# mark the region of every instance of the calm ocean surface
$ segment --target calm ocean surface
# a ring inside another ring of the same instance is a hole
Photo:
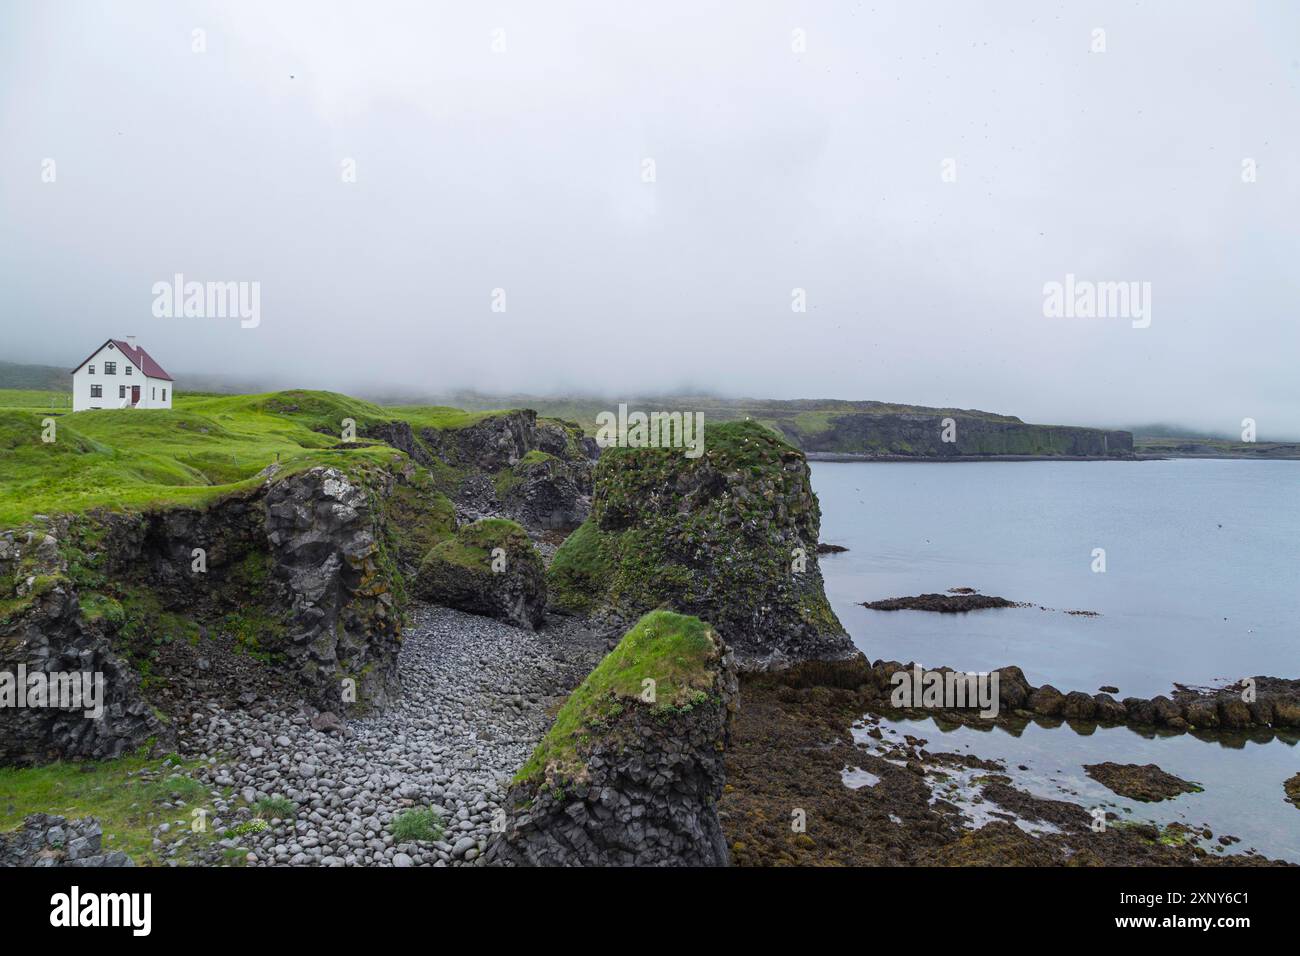
[[[1130,462],[813,463],[813,484],[823,511],[822,540],[852,549],[821,560],[829,598],[841,620],[867,656],[974,670],[1018,664],[1032,683],[1095,693],[1102,684],[1118,685],[1121,696],[1169,693],[1172,682],[1210,684],[1258,674],[1300,678],[1300,461],[1171,460]],[[858,606],[862,602],[960,587],[1034,604],[1035,608],[990,610],[954,615],[915,611],[877,612]],[[1105,548],[1106,573],[1092,571],[1094,548]],[[1096,610],[1098,617],[1070,616],[1065,610]]]
[[[1172,683],[1212,684],[1257,674],[1300,678],[1300,462],[1173,460],[1147,462],[813,463],[813,485],[823,507],[822,540],[852,549],[820,560],[828,595],[837,614],[867,656],[974,671],[1018,664],[1032,683],[1095,693],[1103,683],[1119,686],[1118,698],[1170,692]],[[1203,741],[1188,734],[1162,737],[1129,728],[1048,727],[1033,723],[1013,734],[1001,728],[942,730],[931,720],[893,722],[897,729],[931,738],[932,746],[1006,761],[1016,785],[1043,796],[1108,807],[1126,816],[1165,825],[1176,820],[1242,838],[1230,851],[1206,841],[1215,853],[1254,850],[1300,863],[1300,812],[1284,801],[1282,782],[1300,768],[1295,735]],[[1082,765],[1106,760],[1157,765],[1206,788],[1160,804],[1139,804],[1117,796],[1084,775]],[[1036,606],[947,615],[915,611],[879,612],[860,607],[862,601],[933,592],[962,585]],[[1094,548],[1106,549],[1106,573],[1092,571]],[[1070,609],[1097,611],[1098,617],[1068,616]]]

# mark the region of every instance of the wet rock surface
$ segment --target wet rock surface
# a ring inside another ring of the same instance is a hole
[[[884,734],[867,695],[856,689],[855,679],[823,670],[816,680],[806,674],[753,673],[740,675],[743,705],[737,714],[726,756],[727,787],[718,809],[735,866],[842,865],[1213,866],[1277,865],[1254,852],[1220,856],[1190,838],[1179,823],[1165,828],[1129,823],[1108,812],[1106,828],[1095,830],[1090,808],[1068,799],[1044,799],[1014,785],[1015,768],[961,754],[938,753],[925,738]],[[854,732],[875,745],[859,745]],[[1218,845],[1237,842],[1225,834]],[[959,801],[957,790],[970,792]]]
[[[1181,779],[1164,771],[1155,764],[1138,765],[1104,762],[1099,764],[1085,765],[1084,769],[1087,775],[1098,781],[1116,793],[1138,801],[1149,802],[1172,799],[1184,793],[1200,792],[1202,788],[1198,785]]]

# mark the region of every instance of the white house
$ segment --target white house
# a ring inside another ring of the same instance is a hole
[[[73,410],[116,408],[172,408],[173,379],[144,349],[136,346],[132,335],[126,341],[109,339],[73,370]]]

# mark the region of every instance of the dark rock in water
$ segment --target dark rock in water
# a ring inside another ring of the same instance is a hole
[[[1118,794],[1138,801],[1149,802],[1171,799],[1183,793],[1199,792],[1203,789],[1198,785],[1181,779],[1164,771],[1155,764],[1138,765],[1106,762],[1083,767],[1087,774]]]
[[[1287,796],[1287,800],[1298,808],[1300,808],[1300,773],[1296,774],[1284,782],[1284,790]]]
[[[644,617],[567,700],[552,729],[519,774],[507,795],[507,824],[488,847],[485,858],[489,864],[548,866],[724,866],[730,858],[716,807],[724,786],[724,751],[738,694],[736,665],[714,629],[696,619],[658,610]]]
[[[58,816],[37,813],[26,817],[22,826],[12,832],[0,833],[0,867],[41,867],[60,866],[83,867],[129,867],[135,864],[123,851],[102,852],[102,828],[94,817],[71,820]]]
[[[548,570],[548,590],[557,608],[594,617],[619,634],[643,613],[661,606],[708,620],[736,654],[740,667],[755,669],[784,666],[807,659],[846,659],[858,653],[825,597],[816,549],[821,515],[805,457],[763,426],[747,420],[711,425],[704,434],[703,454],[688,458],[686,448],[609,448],[597,464],[592,517],[565,540]]]
[[[1028,708],[1039,715],[1046,716],[1060,716],[1066,698],[1056,688],[1049,684],[1045,684],[1033,691],[1030,695],[1028,701]]]
[[[1100,693],[1093,696],[1095,708],[1095,717],[1098,721],[1106,723],[1124,723],[1127,718],[1127,711],[1124,705],[1116,701],[1107,693]]]
[[[1096,704],[1092,697],[1081,691],[1072,691],[1066,695],[1061,703],[1059,715],[1067,719],[1084,720],[1091,720],[1096,714]]]
[[[414,584],[415,594],[430,602],[501,620],[519,627],[534,629],[543,621],[546,601],[546,582],[542,559],[522,527],[506,519],[482,519],[459,529],[454,536],[431,549],[421,566]]]
[[[996,670],[999,677],[999,697],[1001,706],[1009,710],[1014,710],[1026,707],[1033,689],[1025,677],[1022,670],[1015,666],[1007,666]]]
[[[819,555],[841,553],[849,551],[848,547],[832,544],[819,542],[817,546],[816,550]]]
[[[961,593],[948,595],[930,593],[914,596],[893,598],[871,602],[863,602],[863,606],[870,609],[882,611],[917,610],[944,613],[958,613],[991,608],[1012,608],[1026,606],[997,596]]]

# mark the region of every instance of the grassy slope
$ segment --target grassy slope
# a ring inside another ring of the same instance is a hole
[[[255,483],[258,473],[275,460],[290,471],[325,463],[341,466],[389,460],[395,452],[384,444],[339,450],[344,418],[354,419],[359,433],[372,423],[402,419],[416,428],[461,428],[492,414],[432,406],[383,407],[330,392],[294,391],[253,395],[225,396],[198,394],[180,395],[173,410],[111,409],[49,415],[49,393],[0,393],[0,528],[21,524],[35,513],[76,512],[97,506],[136,507],[175,503],[202,503]],[[48,416],[56,422],[56,442],[42,442],[42,420]],[[29,396],[36,396],[36,406],[17,404]]]
[[[211,820],[215,812],[206,786],[184,774],[198,763],[182,764],[175,758],[149,758],[142,753],[113,760],[83,763],[59,762],[36,768],[0,768],[0,832],[18,827],[28,813],[43,812],[73,818],[95,816],[104,830],[103,851],[123,850],[139,864],[158,864],[162,856],[153,850],[151,828],[166,821],[173,824],[172,837],[190,832],[192,810],[203,807]],[[188,804],[181,810],[162,806],[163,802],[173,800],[175,793]],[[209,839],[217,836],[209,829]]]
[[[553,726],[515,778],[517,783],[539,776],[550,766],[560,778],[580,770],[579,748],[611,718],[627,706],[643,706],[661,710],[687,708],[703,701],[714,684],[713,663],[718,659],[718,649],[709,625],[696,618],[662,610],[645,614],[571,695],[559,712]],[[655,703],[642,703],[643,682],[648,678],[654,680]]]

